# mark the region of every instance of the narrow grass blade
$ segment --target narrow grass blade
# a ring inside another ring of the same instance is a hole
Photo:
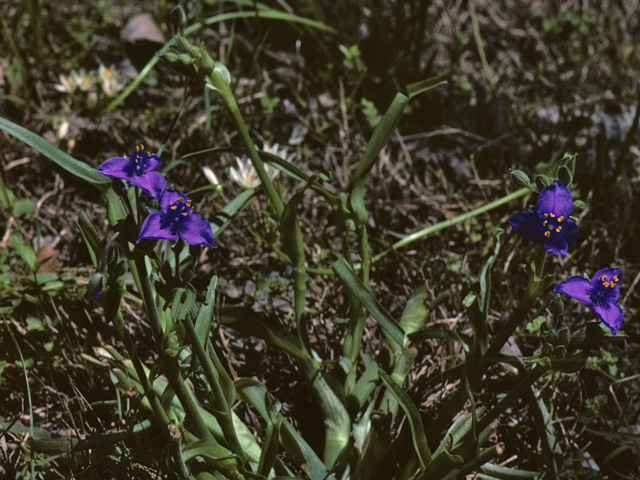
[[[387,312],[373,295],[362,283],[357,277],[349,266],[344,258],[341,258],[332,265],[332,269],[340,279],[345,287],[351,291],[380,325],[388,336],[402,348],[407,345],[408,339],[404,332],[394,318]]]
[[[422,470],[425,470],[431,459],[431,453],[427,441],[421,417],[416,406],[407,395],[386,372],[379,370],[378,372],[381,380],[392,393],[406,414],[411,430],[415,450],[419,458]]]
[[[93,226],[87,215],[82,211],[77,222],[76,223],[82,235],[89,250],[90,255],[95,268],[99,268],[104,248],[104,243]]]
[[[441,85],[448,83],[446,79],[449,74],[443,74],[425,80],[410,84],[406,86],[409,98],[411,99],[419,94]]]
[[[215,218],[211,225],[215,236],[217,237],[229,224],[255,197],[255,190],[249,189],[244,191],[227,204],[219,214]]]
[[[281,406],[280,402],[276,401],[271,407],[270,418],[267,428],[257,473],[266,477],[268,476],[276,460],[280,437],[280,431],[282,423],[282,416],[279,414]]]
[[[111,179],[97,173],[95,169],[86,164],[75,159],[66,153],[56,147],[40,136],[4,118],[0,117],[0,128],[21,141],[34,148],[48,158],[70,173],[86,181],[98,189],[104,192],[111,186]]]

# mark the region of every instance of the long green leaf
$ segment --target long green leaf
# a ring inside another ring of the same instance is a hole
[[[247,189],[240,194],[227,204],[219,214],[215,218],[211,225],[215,236],[218,236],[230,223],[253,199],[255,195],[255,191],[251,189]]]
[[[70,173],[86,181],[98,189],[104,192],[111,186],[111,179],[97,173],[95,169],[86,164],[75,159],[66,153],[56,147],[40,136],[0,116],[0,128],[35,149]]]
[[[389,337],[401,347],[407,346],[408,339],[403,330],[396,321],[382,306],[373,295],[362,283],[357,277],[349,266],[344,258],[340,258],[331,267],[342,282],[358,299],[367,310],[380,325]]]
[[[95,268],[99,268],[101,261],[104,248],[104,243],[93,226],[87,215],[82,211],[77,222],[76,222],[88,248]]]
[[[349,186],[349,200],[356,219],[360,225],[364,225],[367,220],[367,213],[364,204],[364,186],[367,178],[380,152],[388,142],[395,131],[397,125],[404,111],[409,98],[398,92],[396,96],[382,118],[369,141],[361,159],[357,167],[352,180]]]
[[[408,396],[397,384],[392,377],[382,370],[378,371],[380,377],[383,382],[392,393],[406,414],[411,430],[414,447],[418,456],[423,471],[431,461],[431,453],[427,441],[421,417],[417,408]]]
[[[449,74],[443,74],[425,80],[410,84],[406,86],[408,94],[410,99],[421,93],[422,93],[436,87],[447,83],[446,79]]]
[[[287,420],[283,418],[280,435],[282,444],[296,464],[302,467],[311,480],[336,480],[334,476],[329,473],[328,469],[303,438],[293,427]],[[239,397],[254,407],[266,421],[270,421],[270,417],[269,405],[270,401],[266,387],[258,381],[247,378],[240,378],[235,383]]]

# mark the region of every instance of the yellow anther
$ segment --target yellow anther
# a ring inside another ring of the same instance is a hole
[[[614,282],[618,282],[618,280],[619,280],[617,276],[614,276],[613,279]]]
[[[178,201],[183,201],[183,197],[179,197],[175,200]]]
[[[609,287],[609,282],[605,281],[604,283],[603,281],[603,285],[606,287]]]
[[[550,236],[550,232],[549,231],[545,231],[544,234],[546,237]]]
[[[543,222],[543,226],[547,226],[546,225],[548,222],[548,220],[546,220]]]
[[[562,222],[564,220],[564,216],[560,216],[558,219],[559,222]]]
[[[555,215],[552,213],[549,214],[551,218],[555,218]]]
[[[554,230],[559,233],[561,231],[562,227],[560,226],[559,226]]]
[[[181,214],[186,217],[188,214],[187,212],[183,213]]]
[[[191,207],[192,201],[190,200],[189,199],[186,203],[187,208],[188,207]]]
[[[135,147],[136,151],[140,151],[140,147],[138,146]]]
[[[146,153],[147,155],[151,155],[150,151],[147,151]]]
[[[144,146],[142,143],[140,146],[141,151],[142,150],[144,150]]]
[[[542,217],[547,218],[548,216],[548,214],[546,213],[542,215],[544,216]]]
[[[175,205],[171,206],[170,208],[173,210],[177,209],[177,206]]]
[[[602,282],[606,281],[607,277],[608,276],[604,275],[601,277],[601,281],[604,281]]]

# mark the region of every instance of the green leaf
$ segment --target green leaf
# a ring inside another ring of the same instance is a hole
[[[247,189],[240,194],[227,204],[219,214],[215,218],[211,224],[215,236],[218,236],[238,214],[241,211],[254,199],[255,191],[251,189]]]
[[[95,269],[99,269],[105,244],[100,237],[87,216],[82,210],[76,223],[88,248]]]
[[[446,79],[449,74],[442,74],[425,80],[410,84],[406,86],[409,98],[411,99],[419,94],[441,85],[448,83]]]
[[[70,173],[86,181],[101,191],[105,191],[111,186],[111,179],[97,173],[95,169],[86,164],[75,159],[66,153],[56,147],[40,136],[4,118],[0,117],[0,128],[35,149]]]
[[[363,284],[357,277],[349,266],[344,258],[340,258],[331,267],[342,282],[344,286],[350,290],[358,299],[361,303],[380,325],[388,336],[400,346],[403,348],[407,345],[408,339],[401,327],[382,306],[373,295]]]
[[[287,451],[296,465],[300,466],[307,474],[311,480],[336,480],[334,476],[330,474],[327,468],[313,450],[303,438],[292,426],[287,420],[283,418],[281,430],[281,443]],[[271,417],[269,409],[272,402],[265,386],[256,380],[245,378],[236,380],[235,384],[239,397],[254,407],[265,420],[269,421]]]
[[[282,423],[282,416],[279,414],[281,406],[280,402],[276,400],[270,410],[270,419],[268,424],[258,468],[258,474],[268,477],[269,474],[275,462],[278,450],[280,435],[280,431]]]
[[[364,186],[367,178],[382,148],[386,145],[393,134],[409,99],[401,93],[397,93],[394,99],[382,118],[369,141],[361,159],[357,167],[348,189],[349,193],[349,201],[353,212],[359,225],[364,225],[367,220],[367,213],[364,204]]]
[[[36,254],[34,250],[28,246],[24,245],[16,235],[10,235],[10,241],[16,250],[19,255],[27,264],[32,271],[36,261]]]
[[[424,324],[429,314],[429,310],[425,304],[425,301],[427,293],[427,284],[425,282],[415,289],[411,295],[407,303],[398,324],[404,331],[408,335],[418,331]]]
[[[411,430],[414,446],[423,471],[431,461],[431,453],[427,441],[421,417],[417,408],[408,396],[385,371],[379,370],[378,372],[381,379],[396,399],[406,414]]]
[[[17,217],[23,215],[35,212],[37,208],[37,203],[30,199],[22,199],[18,201],[13,205],[13,216]]]
[[[183,460],[186,462],[197,456],[201,457],[204,460],[229,478],[239,478],[239,471],[241,468],[241,461],[239,457],[220,445],[213,438],[209,438],[190,443],[182,448]]]

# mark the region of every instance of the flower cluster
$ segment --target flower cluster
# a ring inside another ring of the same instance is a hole
[[[102,63],[97,71],[86,71],[83,67],[77,71],[72,70],[69,75],[59,75],[60,83],[53,86],[54,89],[62,93],[72,94],[77,90],[84,92],[92,91],[97,79],[101,86],[103,92],[108,98],[112,98],[124,87],[124,83],[119,81],[119,74],[115,66],[106,67]]]
[[[234,157],[239,168],[230,167],[229,172],[230,178],[240,186],[246,189],[254,189],[262,184],[251,161],[245,157]],[[287,148],[280,148],[277,143],[271,145],[265,141],[262,149],[263,151],[279,157],[286,161],[290,162],[295,154],[287,155]],[[274,180],[279,173],[279,170],[266,163],[264,167],[267,174],[271,180]]]
[[[569,218],[573,210],[573,202],[571,191],[557,179],[541,191],[537,200],[535,210],[518,213],[509,220],[514,232],[529,241],[541,243],[547,252],[557,255],[566,254],[570,246],[575,242],[578,232],[578,225]],[[590,281],[583,277],[575,276],[556,285],[553,292],[566,294],[591,307],[599,319],[616,335],[622,324],[624,317],[623,311],[616,303],[619,296],[619,282],[622,272],[616,268],[606,268],[598,271]]]
[[[181,238],[191,245],[208,245],[212,247],[217,247],[211,226],[203,216],[192,212],[192,203],[182,192],[171,189],[166,189],[166,182],[163,176],[155,171],[162,163],[162,159],[157,155],[145,150],[143,144],[135,148],[130,157],[114,157],[107,160],[100,165],[97,172],[109,177],[125,180],[130,184],[139,187],[147,194],[155,199],[159,199],[160,211],[150,213],[143,222],[136,243],[148,239],[166,239],[174,242]]]

